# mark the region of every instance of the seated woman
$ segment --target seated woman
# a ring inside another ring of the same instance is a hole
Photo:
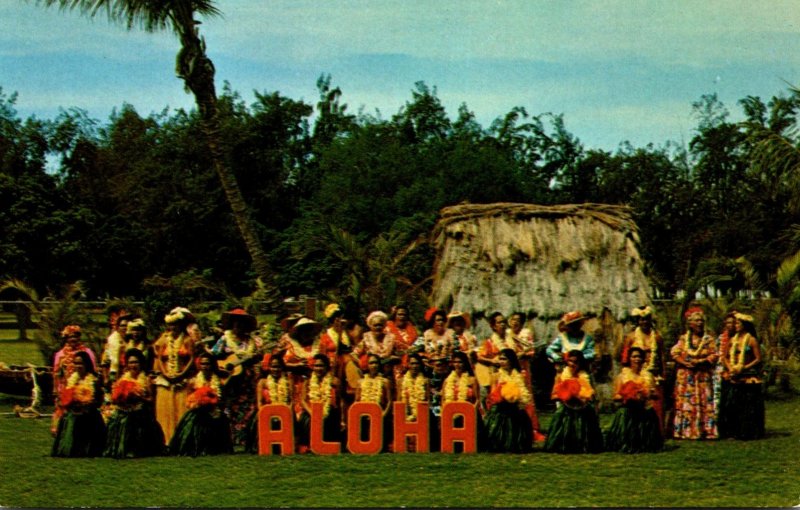
[[[595,392],[591,385],[587,363],[581,350],[574,349],[567,352],[564,358],[566,364],[561,373],[556,376],[551,397],[561,402],[552,418],[544,448],[545,451],[559,453],[597,453],[603,451],[603,440],[598,417],[593,403]]]
[[[153,403],[154,394],[151,382],[142,368],[146,365],[145,355],[139,349],[131,349],[126,351],[124,358],[125,371],[118,381],[112,387],[112,402],[115,408],[108,422],[108,436],[103,456],[117,458],[154,456],[163,454],[165,449],[163,432],[155,417]]]
[[[496,357],[500,367],[494,376],[490,392],[486,400],[488,409],[485,419],[486,437],[488,451],[495,452],[527,453],[532,450],[533,437],[531,419],[524,409],[531,401],[531,395],[521,373],[521,368],[516,354],[513,349],[503,348]]]
[[[345,422],[339,406],[339,379],[334,376],[331,370],[330,360],[325,354],[317,354],[313,357],[312,374],[306,381],[303,388],[301,404],[303,410],[298,420],[296,432],[298,453],[304,453],[308,452],[310,441],[311,413],[311,404],[318,403],[323,404],[323,440],[327,442],[341,442],[341,435]]]
[[[216,372],[217,365],[212,355],[204,351],[197,356],[198,374],[190,380],[187,386],[189,393],[187,400],[188,410],[179,421],[169,445],[170,455],[197,456],[233,453],[231,430],[228,420],[220,408],[222,392],[222,384]]]
[[[268,374],[257,382],[256,393],[257,408],[260,409],[266,405],[280,404],[292,407],[293,384],[290,375],[286,370],[282,356],[266,354],[262,363],[262,369]],[[248,427],[248,438],[245,450],[250,453],[258,453],[258,411],[253,416]]]
[[[741,313],[735,313],[735,335],[730,340],[723,361],[724,369],[723,373],[724,383],[722,396],[724,403],[720,411],[719,428],[721,437],[729,437],[745,440],[762,438],[765,434],[765,416],[764,399],[761,375],[761,355],[752,316]]]
[[[98,408],[103,400],[102,384],[95,370],[92,359],[87,352],[81,350],[72,353],[72,371],[58,397],[64,412],[57,424],[55,439],[51,452],[52,457],[93,457],[101,455],[105,446],[106,428]]]
[[[381,366],[381,357],[374,353],[368,355],[367,361],[368,369],[360,381],[360,385],[356,394],[356,401],[361,402],[371,402],[380,405],[383,413],[383,451],[389,451],[392,437],[392,417],[391,410],[390,385],[388,380],[383,376]],[[361,430],[366,430],[366,427],[362,425]],[[348,426],[356,426],[356,424],[348,424]],[[363,436],[361,439],[366,440]]]
[[[648,354],[641,347],[629,347],[626,354],[630,367],[624,367],[616,378],[614,400],[621,404],[606,435],[605,450],[627,453],[653,452],[662,451],[664,443],[660,428],[658,416],[652,402],[658,398],[654,378],[651,372],[643,367]]]

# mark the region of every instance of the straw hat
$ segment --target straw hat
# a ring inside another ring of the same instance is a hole
[[[560,325],[566,326],[573,323],[586,320],[586,318],[581,311],[574,311],[568,312],[563,315],[560,321]]]
[[[243,308],[235,308],[227,312],[224,312],[221,317],[222,329],[227,330],[232,329],[232,325],[233,321],[237,321],[245,325],[247,331],[254,331],[257,327],[257,318],[249,314]]]
[[[450,323],[453,319],[460,318],[464,320],[465,324],[465,328],[470,328],[471,324],[470,316],[467,312],[451,311],[447,316],[447,325],[449,328]]]
[[[292,328],[292,331],[296,331],[300,328],[312,328],[314,332],[314,335],[318,334],[322,329],[323,325],[307,317],[301,317],[294,325]]]

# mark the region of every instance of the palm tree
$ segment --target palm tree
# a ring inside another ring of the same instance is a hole
[[[231,208],[239,230],[253,262],[253,268],[258,278],[272,287],[272,273],[246,204],[234,174],[225,161],[219,137],[220,124],[218,114],[214,75],[214,66],[206,53],[205,41],[199,34],[197,27],[200,23],[194,16],[212,17],[221,15],[213,0],[32,0],[47,7],[56,5],[62,10],[75,10],[92,17],[104,11],[111,22],[124,24],[129,30],[138,25],[146,31],[172,30],[180,40],[181,47],[176,59],[176,73],[184,82],[186,90],[194,94],[215,171]]]

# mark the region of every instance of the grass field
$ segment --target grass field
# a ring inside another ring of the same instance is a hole
[[[7,414],[0,415],[0,505],[18,507],[41,506],[164,507],[416,507],[659,506],[785,507],[800,504],[800,396],[774,393],[767,402],[767,438],[759,441],[680,442],[668,441],[665,453],[630,455],[612,453],[566,456],[536,452],[526,455],[496,454],[451,455],[445,454],[385,454],[364,457],[345,454],[333,457],[314,456],[264,457],[242,454],[205,458],[157,458],[126,460],[100,459],[55,459],[48,456],[51,443],[48,419],[20,419]],[[14,401],[0,398],[0,413],[9,412]],[[542,414],[543,427],[549,425],[550,414]],[[611,415],[602,415],[603,426],[609,425]]]

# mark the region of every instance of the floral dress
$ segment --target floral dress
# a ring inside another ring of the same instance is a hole
[[[706,333],[700,340],[696,340],[693,334],[687,341],[687,334],[683,334],[671,350],[672,357],[677,360],[698,362],[698,364],[690,368],[677,363],[674,397],[673,437],[677,439],[718,439],[717,418],[717,402],[714,398],[714,380],[715,364],[717,353],[714,339]]]
[[[186,411],[186,387],[187,377],[192,369],[194,341],[186,334],[181,334],[176,338],[167,330],[154,344],[155,357],[154,370],[159,373],[155,381],[156,388],[155,401],[155,415],[164,433],[166,442],[169,443],[179,420]]]

